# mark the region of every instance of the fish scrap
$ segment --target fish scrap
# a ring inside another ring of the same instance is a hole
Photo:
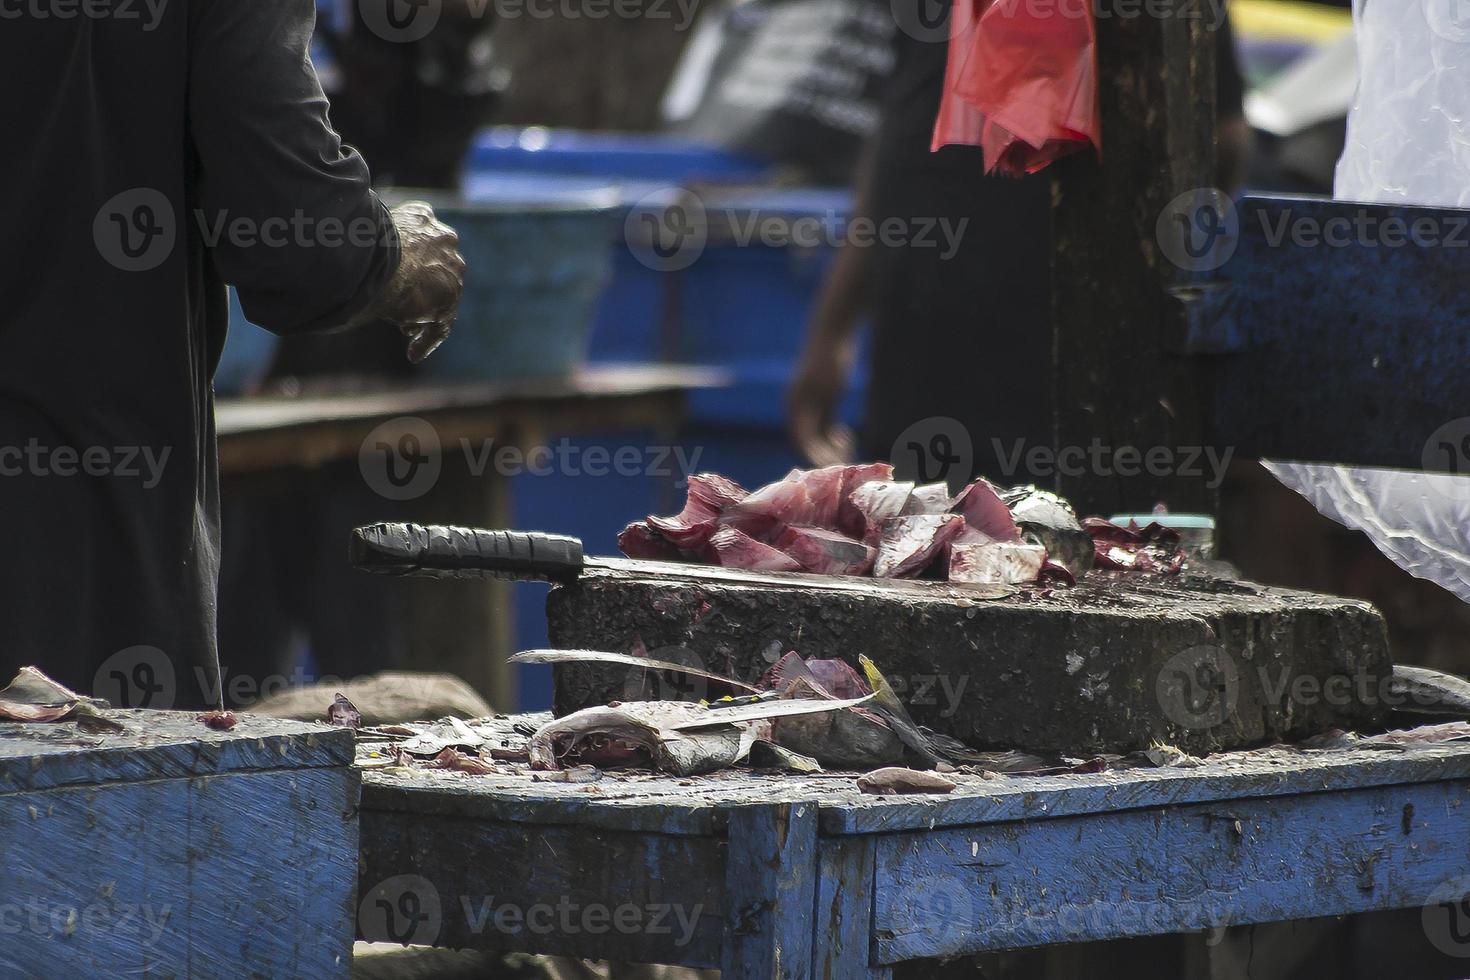
[[[636,559],[690,562],[758,572],[788,572],[901,579],[927,577],[974,585],[1074,584],[1104,552],[1103,567],[1118,568],[1127,560],[1097,545],[1097,536],[1060,496],[1027,485],[1002,491],[983,478],[975,480],[953,497],[944,483],[924,485],[895,480],[890,464],[877,463],[791,471],[781,480],[751,492],[715,473],[691,476],[684,510],[670,517],[653,516],[626,526],[617,539],[623,554]],[[1123,550],[1128,529],[1113,528]],[[1156,560],[1133,562],[1142,570],[1152,570]]]

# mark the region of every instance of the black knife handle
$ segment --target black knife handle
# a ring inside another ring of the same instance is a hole
[[[384,523],[354,529],[350,546],[350,561],[355,568],[378,573],[443,578],[490,578],[563,582],[578,578],[584,566],[583,546],[577,538],[550,534],[395,523]]]

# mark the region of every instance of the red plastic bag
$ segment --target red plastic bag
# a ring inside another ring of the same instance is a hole
[[[1097,94],[1096,33],[1090,0],[954,0],[945,87],[931,149],[950,144],[980,145],[988,172],[1015,175],[1038,172],[1062,156],[1091,145],[1102,151]]]

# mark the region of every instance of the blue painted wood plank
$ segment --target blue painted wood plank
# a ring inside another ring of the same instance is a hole
[[[1216,926],[1336,915],[1421,905],[1455,881],[1470,884],[1470,779],[1450,782],[1198,805],[880,837],[877,844],[875,923],[879,962],[892,963],[920,957],[1202,929]]]
[[[812,976],[817,862],[817,806],[811,802],[738,807],[730,812],[725,879],[725,932],[721,966],[721,980],[806,980]]]
[[[1243,351],[1208,360],[1215,388],[1211,422],[1214,444],[1232,447],[1240,458],[1268,457],[1414,469],[1433,468],[1463,471],[1468,462],[1457,445],[1447,455],[1429,445],[1431,437],[1444,424],[1465,416],[1470,405],[1470,377],[1452,367],[1470,362],[1470,296],[1463,287],[1470,246],[1470,212],[1291,198],[1248,198],[1239,205],[1238,250],[1221,274],[1234,282]]]
[[[0,976],[37,977],[349,977],[356,878],[358,776],[350,767],[339,767],[79,786],[0,796],[0,931]]]
[[[492,821],[701,836],[723,836],[729,811],[746,804],[817,801],[822,834],[865,834],[1003,822],[1250,797],[1275,796],[1470,777],[1470,744],[1413,745],[1401,751],[1375,749],[1237,754],[1213,759],[1196,769],[1141,768],[1093,774],[987,779],[959,774],[959,788],[949,796],[883,797],[863,795],[855,786],[856,776],[774,777],[736,770],[690,780],[643,774],[628,778],[610,777],[593,786],[528,781],[523,775],[486,776],[470,780],[447,773],[367,773],[364,788],[364,808],[373,811],[448,815]]]
[[[474,818],[363,809],[361,825],[362,885],[357,917],[358,935],[368,940],[502,951],[517,951],[702,967],[719,967],[724,921],[725,842],[720,839],[501,822]]]
[[[872,921],[875,854],[875,838],[846,837],[819,841],[817,894],[813,957],[813,980],[888,980],[893,973],[888,967],[874,964]]]
[[[960,787],[950,796],[917,798],[862,796],[854,791],[821,796],[823,834],[861,834],[999,823],[1257,797],[1291,797],[1303,794],[1470,778],[1470,744],[1410,745],[1403,752],[1365,749],[1308,753],[1289,750],[1221,756],[1193,769],[1134,769],[1126,771],[1043,777],[1004,777],[992,780],[959,776]]]
[[[151,779],[166,779],[234,772],[347,766],[353,761],[354,733],[324,725],[274,719],[241,713],[236,728],[227,732],[214,731],[195,719],[194,713],[139,710],[110,712],[129,729],[126,734],[93,735],[81,732],[73,721],[44,724],[0,723],[0,794],[26,790]]]

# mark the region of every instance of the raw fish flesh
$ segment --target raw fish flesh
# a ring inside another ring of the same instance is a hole
[[[921,574],[965,526],[964,517],[952,514],[899,517],[884,524],[877,557],[873,571],[875,576],[882,578],[911,578]]]
[[[801,571],[802,567],[795,559],[775,548],[758,541],[733,527],[722,527],[710,537],[708,544],[720,566],[755,571]]]
[[[1142,529],[1133,526],[1125,528],[1100,518],[1089,518],[1082,523],[1093,543],[1095,550],[1095,562],[1098,567],[1114,570],[1150,572],[1173,574],[1181,570],[1186,556],[1180,547],[1180,536],[1177,531],[1155,522]]]
[[[915,484],[911,482],[872,481],[861,485],[849,493],[848,504],[861,519],[861,528],[855,521],[843,530],[855,537],[871,538],[870,543],[876,542],[885,521],[901,516],[915,489]]]
[[[970,484],[955,498],[953,509],[964,517],[968,526],[988,541],[1011,542],[1020,542],[1022,534],[1010,510],[993,485],[981,478]]]
[[[631,558],[645,560],[676,561],[684,559],[684,555],[646,521],[629,524],[618,536],[618,545],[623,554]]]
[[[1037,581],[1047,560],[1047,550],[1040,546],[1009,542],[992,542],[980,544],[955,544],[951,545],[948,575],[950,581],[984,585],[1026,584]]]
[[[807,527],[787,527],[774,542],[776,548],[790,557],[805,571],[818,574],[845,575],[864,575],[872,569],[877,555],[877,549],[836,532]]]
[[[950,497],[948,485],[941,483],[916,486],[902,512],[902,516],[937,515],[947,513],[954,506],[954,500]]]

